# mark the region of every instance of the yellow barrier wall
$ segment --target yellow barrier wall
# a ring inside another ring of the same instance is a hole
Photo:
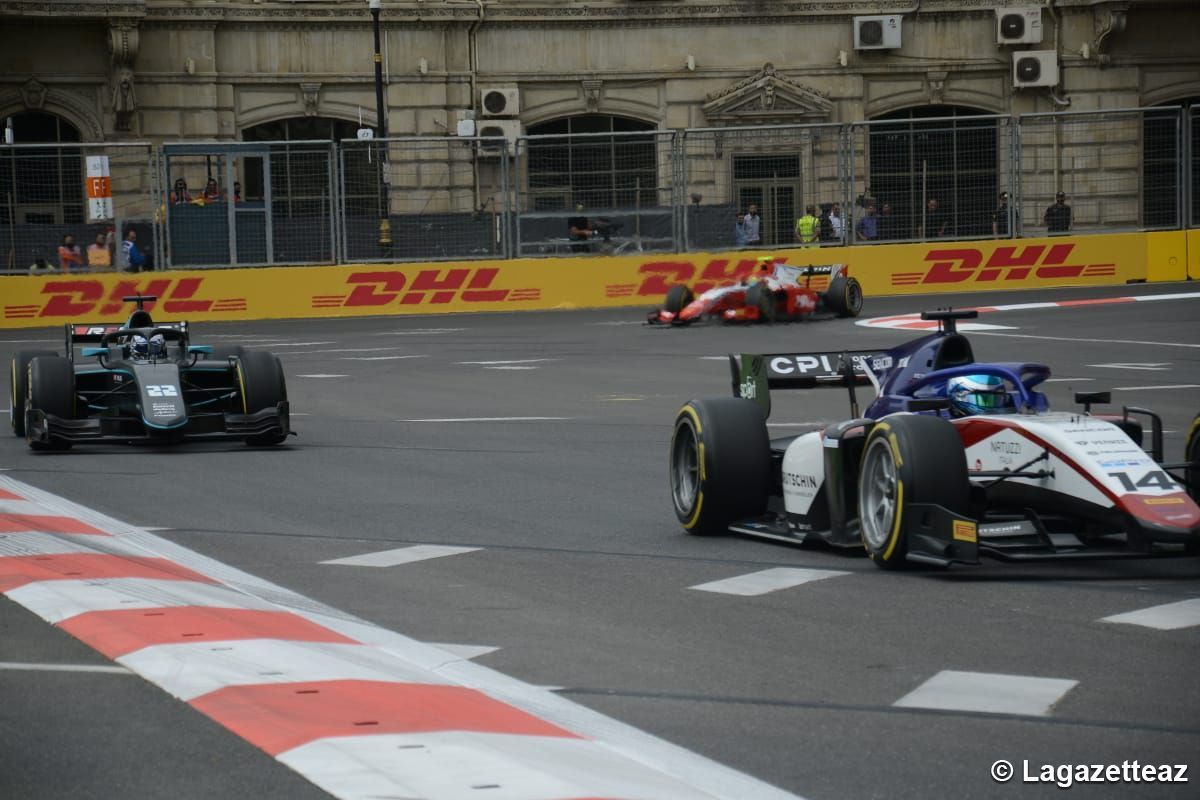
[[[634,306],[652,307],[662,302],[670,286],[685,282],[697,292],[750,274],[758,257],[773,252],[674,254],[641,254],[625,257],[594,256],[457,263],[174,271],[133,275],[74,273],[0,278],[0,328],[37,327],[72,321],[123,321],[133,306],[120,297],[140,293],[159,296],[155,310],[164,317],[204,321]],[[1138,233],[1040,239],[903,244],[865,247],[791,249],[777,253],[778,259],[796,265],[845,262],[868,296],[1080,285],[1112,285],[1149,277],[1181,279],[1187,255],[1180,250],[1181,233]],[[1157,267],[1160,252],[1179,260],[1179,267]],[[1157,266],[1147,269],[1152,254]]]
[[[1188,263],[1188,232],[1180,230],[1146,234],[1147,254],[1147,281],[1178,281],[1187,279]]]
[[[1200,279],[1200,229],[1191,229],[1187,231],[1187,277],[1193,279]]]

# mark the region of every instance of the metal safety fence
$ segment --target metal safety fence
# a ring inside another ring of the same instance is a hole
[[[517,258],[812,246],[1171,229],[1200,226],[1200,106],[1020,115],[921,117],[919,110],[859,123],[655,130],[522,136],[518,124],[499,128],[503,136],[394,138],[382,140],[0,145],[0,271],[146,269]]]

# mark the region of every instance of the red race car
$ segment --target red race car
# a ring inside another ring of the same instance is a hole
[[[663,307],[650,313],[647,319],[649,324],[682,326],[706,318],[715,317],[727,322],[783,321],[807,318],[816,312],[827,311],[842,317],[856,317],[864,304],[861,284],[848,274],[848,268],[841,264],[799,267],[762,259],[754,275],[740,282],[707,290],[697,296],[685,285],[676,285],[669,290]]]

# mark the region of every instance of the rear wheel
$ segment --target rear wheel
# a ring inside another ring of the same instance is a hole
[[[964,515],[968,507],[970,490],[964,449],[957,431],[948,421],[933,416],[897,415],[877,423],[867,437],[861,462],[858,491],[858,506],[863,543],[870,557],[881,568],[894,569],[905,565],[908,546],[905,531],[906,516],[912,503],[928,503],[940,505],[954,513]]]
[[[1185,469],[1185,477],[1188,484],[1188,493],[1196,502],[1200,504],[1200,415],[1197,415],[1191,425],[1185,447],[1184,456],[1185,460],[1194,466],[1189,467]]]
[[[278,358],[271,353],[263,351],[244,350],[237,362],[237,374],[244,413],[250,414],[267,409],[272,409],[287,399],[286,385],[282,366]],[[250,445],[271,445],[280,443],[286,439],[286,433],[276,432],[246,438],[246,443]]]
[[[685,285],[680,284],[671,287],[667,294],[664,309],[673,314],[678,314],[694,300],[693,292]]]
[[[13,355],[10,366],[10,424],[15,436],[21,437],[25,436],[25,413],[28,390],[27,386],[28,372],[28,366],[33,359],[39,357],[57,357],[56,353],[52,351],[18,351]]]
[[[55,356],[41,356],[30,361],[27,371],[27,408],[39,410],[49,415],[68,420],[75,418],[75,386],[73,365],[68,359]],[[52,438],[49,442],[29,441],[30,447],[35,450],[63,450],[71,448],[70,442]]]
[[[864,297],[860,283],[855,278],[841,275],[831,281],[825,295],[825,303],[827,307],[841,317],[857,317],[861,311]]]
[[[670,447],[669,476],[673,505],[677,517],[690,534],[720,534],[732,521],[765,513],[768,498],[771,460],[769,439],[762,411],[753,401],[730,397],[690,401],[681,408],[676,419]]]
[[[772,323],[776,321],[777,311],[775,295],[765,283],[760,281],[750,286],[746,291],[745,300],[746,306],[758,308],[761,320]]]

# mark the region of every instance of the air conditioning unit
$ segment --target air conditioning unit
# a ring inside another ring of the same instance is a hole
[[[516,152],[516,142],[521,134],[521,124],[519,120],[499,120],[478,121],[476,132],[477,136],[483,138],[495,138],[495,141],[478,141],[478,157],[499,157],[503,155],[513,156]],[[498,137],[503,137],[504,141],[499,141]]]
[[[875,15],[873,16],[857,16],[853,18],[854,30],[854,46],[856,50],[867,50],[896,49],[902,47],[901,32],[902,15]]]
[[[1032,7],[1028,8],[995,9],[997,26],[996,33],[996,40],[998,45],[1019,44],[1037,44],[1042,42],[1043,34],[1040,8]]]
[[[506,87],[481,87],[480,92],[480,116],[485,118],[492,117],[516,117],[519,113],[519,89],[513,85]]]
[[[1019,51],[1013,53],[1013,87],[1043,87],[1056,86],[1059,82],[1059,69],[1055,50],[1045,51]]]

